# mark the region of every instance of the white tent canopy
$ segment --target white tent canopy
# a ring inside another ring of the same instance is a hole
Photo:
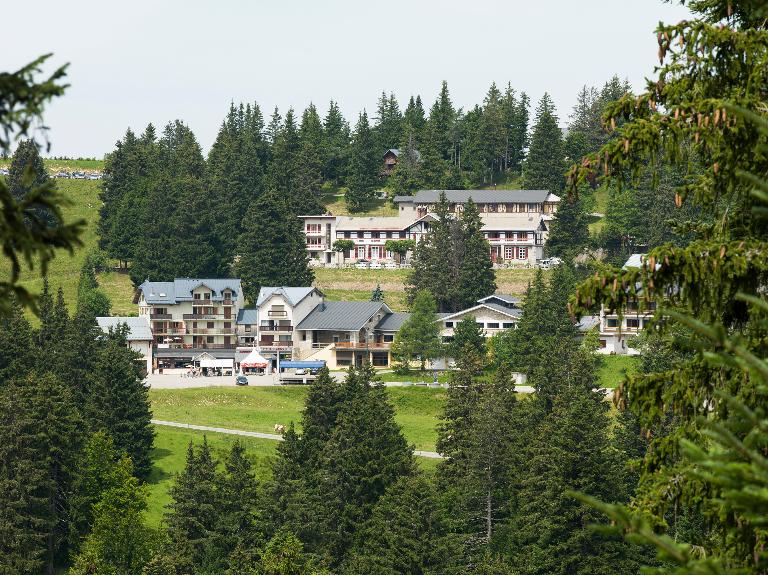
[[[234,359],[204,359],[200,358],[200,368],[232,368]]]
[[[261,355],[255,348],[240,362],[240,368],[266,368],[268,364],[268,360]]]

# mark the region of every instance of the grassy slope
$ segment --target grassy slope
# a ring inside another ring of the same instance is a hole
[[[67,171],[77,170],[100,171],[104,169],[104,160],[89,159],[69,160],[44,159],[44,166],[51,172],[56,172],[60,170]],[[0,159],[0,168],[6,168],[10,166],[11,159]]]
[[[88,250],[97,245],[97,225],[100,202],[98,198],[99,182],[86,180],[57,180],[58,187],[62,195],[70,202],[63,210],[66,221],[81,219],[86,220],[87,226],[82,236],[83,247],[76,250],[72,256],[62,249],[49,265],[48,275],[51,286],[54,291],[60,286],[64,289],[65,297],[72,310],[74,306],[80,269]],[[107,294],[113,302],[113,313],[136,313],[136,309],[131,302],[132,296],[132,288],[128,276],[123,274],[110,273],[102,274],[99,278]],[[37,267],[32,270],[25,269],[21,276],[21,284],[37,293],[42,289],[43,283]],[[4,275],[9,272],[9,262],[0,256],[0,269]]]
[[[150,390],[154,418],[158,419],[244,430],[273,433],[275,424],[288,424],[293,421],[298,425],[308,387],[302,386],[260,387],[240,388],[228,387],[198,388],[178,390]],[[445,390],[421,388],[387,388],[396,411],[396,419],[403,429],[407,439],[419,449],[433,451],[436,439],[435,425],[445,399]]]
[[[639,368],[639,358],[635,356],[618,355],[603,356],[603,364],[598,373],[598,383],[600,387],[609,388],[613,388],[617,387],[624,377],[626,375],[632,374],[637,372]]]

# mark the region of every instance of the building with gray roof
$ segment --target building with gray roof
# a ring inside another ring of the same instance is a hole
[[[141,357],[136,361],[141,361],[147,373],[152,373],[153,351],[153,336],[148,318],[144,317],[126,316],[122,317],[116,316],[96,317],[97,324],[104,333],[117,330],[120,326],[126,326],[128,330],[126,334],[126,340],[127,346],[137,352]]]

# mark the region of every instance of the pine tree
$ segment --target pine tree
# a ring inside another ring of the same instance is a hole
[[[109,334],[94,361],[90,374],[93,387],[93,395],[90,402],[92,414],[96,421],[95,428],[105,430],[112,438],[118,451],[127,453],[132,460],[137,477],[144,479],[149,475],[151,464],[150,453],[153,447],[154,433],[151,423],[151,410],[148,393],[139,371],[138,354],[126,346],[125,334],[119,331]]]
[[[505,169],[505,159],[507,152],[507,144],[508,132],[502,95],[494,82],[485,97],[482,118],[482,141],[484,142],[486,162],[491,173],[491,178]]]
[[[373,195],[378,183],[377,175],[379,170],[381,157],[374,143],[373,135],[368,122],[367,114],[363,111],[360,115],[352,139],[347,184],[349,189],[345,197],[346,204],[351,212],[363,211],[373,199]]]
[[[553,256],[558,256],[569,261],[589,245],[589,219],[584,210],[583,203],[577,199],[569,199],[561,202],[551,224],[550,231],[546,244],[547,254]]]
[[[377,284],[377,286],[373,291],[371,297],[371,301],[383,301],[384,299],[384,294],[380,284]]]
[[[10,193],[16,201],[23,200],[35,187],[50,183],[54,183],[50,179],[39,154],[37,144],[32,140],[22,140],[18,145],[12,157],[7,182]],[[42,220],[46,225],[51,226],[55,224],[55,217],[47,208],[37,207],[32,209],[36,216]]]
[[[565,182],[564,174],[565,166],[562,137],[562,132],[559,126],[553,103],[549,95],[545,93],[538,105],[529,148],[523,171],[523,177],[524,187],[528,189],[548,190],[553,193],[558,193],[563,189]]]
[[[34,339],[31,326],[25,316],[23,308],[17,302],[13,300],[11,316],[0,318],[0,390],[11,378],[24,377],[29,373],[36,363]]]
[[[404,141],[401,143],[398,161],[390,177],[389,186],[396,194],[405,195],[411,195],[421,187],[421,156],[419,152],[416,148],[416,143],[415,130],[411,125],[406,123],[404,130]]]
[[[310,286],[314,278],[314,274],[308,266],[308,258],[301,221],[288,211],[284,200],[275,192],[268,191],[253,201],[246,213],[243,225],[244,232],[239,237],[238,245],[239,259],[236,265],[236,271],[243,282],[245,295],[249,301],[254,302],[261,287],[273,285]]]
[[[330,554],[332,566],[340,564],[351,547],[358,527],[369,518],[376,503],[390,485],[401,477],[413,475],[415,468],[412,451],[408,446],[399,425],[394,421],[394,411],[386,390],[380,383],[372,383],[373,369],[368,366],[350,374],[350,379],[358,378],[358,382],[348,381],[358,392],[343,404],[337,418],[337,423],[324,449],[324,464],[318,488],[324,508],[321,522],[316,528],[322,535],[324,548]],[[374,428],[376,433],[369,433]]]
[[[491,295],[496,291],[495,275],[490,256],[490,246],[483,233],[483,224],[476,205],[471,199],[466,204],[460,220],[462,239],[457,285],[455,286],[456,294],[454,309],[465,309],[474,305],[478,299]]]
[[[416,146],[418,146],[421,141],[422,134],[426,123],[425,113],[421,99],[421,97],[417,95],[415,99],[411,96],[403,116],[403,126],[410,126],[413,133]]]
[[[428,128],[432,132],[433,145],[439,157],[447,161],[455,162],[455,124],[457,115],[450,98],[447,82],[443,81],[441,85],[441,89],[437,99],[430,110],[429,117],[427,124]]]
[[[378,104],[378,110],[375,127],[373,128],[374,136],[378,152],[383,155],[386,150],[397,147],[402,140],[403,118],[400,112],[399,105],[394,94],[387,95],[382,91]]]
[[[456,556],[456,550],[441,515],[434,486],[422,476],[402,477],[390,486],[375,506],[370,519],[360,528],[354,549],[342,572],[349,575],[367,574],[396,575],[421,575],[425,573],[440,572],[450,566]]]
[[[330,101],[328,113],[325,118],[323,127],[326,139],[326,154],[323,174],[325,180],[337,186],[341,184],[346,174],[349,157],[350,135],[350,129],[348,123],[341,113],[336,102]]]
[[[470,348],[474,354],[483,359],[486,354],[486,340],[484,331],[481,324],[478,324],[473,316],[467,316],[460,321],[455,325],[453,337],[446,349],[447,356],[454,358],[459,358],[465,353],[467,348]]]
[[[422,290],[416,294],[411,310],[411,315],[396,334],[392,347],[392,353],[397,358],[407,367],[414,358],[420,363],[420,368],[423,372],[426,362],[439,357],[442,353],[442,346],[440,340],[440,327],[437,322],[435,298],[428,291]]]
[[[204,571],[209,568],[222,565],[226,557],[219,557],[215,550],[216,534],[216,526],[219,520],[219,509],[216,488],[216,462],[213,458],[205,436],[203,442],[196,450],[191,441],[188,447],[185,467],[170,489],[171,502],[167,507],[165,518],[171,551],[178,568]]]
[[[298,175],[296,192],[305,198],[310,198],[319,193],[322,182],[322,173],[326,154],[325,149],[325,137],[321,120],[314,105],[310,104],[303,114],[299,130]],[[310,206],[301,206],[306,210],[311,209]],[[320,212],[305,212],[309,213],[322,213]]]
[[[0,571],[10,573],[53,573],[56,566],[64,564],[69,540],[70,495],[74,478],[77,473],[84,426],[71,393],[54,376],[31,373],[22,379],[9,381],[0,391],[0,498]]]

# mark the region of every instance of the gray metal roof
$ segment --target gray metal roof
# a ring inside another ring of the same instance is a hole
[[[100,328],[106,333],[111,329],[115,329],[119,324],[126,324],[129,330],[127,337],[127,341],[153,341],[153,336],[150,327],[149,319],[145,316],[139,317],[97,317],[96,319]]]
[[[237,298],[241,292],[241,284],[240,279],[231,278],[221,279],[177,278],[172,282],[152,282],[147,280],[138,287],[142,292],[147,303],[152,304],[173,304],[183,301],[193,301],[193,290],[201,286],[206,286],[212,290],[211,300],[216,301],[223,301],[222,292],[226,289],[230,289]]]
[[[540,203],[545,201],[550,194],[549,190],[517,190],[495,189],[493,190],[420,190],[413,196],[395,196],[394,202],[408,202],[428,204],[437,203],[441,192],[445,192],[448,203],[466,203],[470,198],[476,203]],[[550,201],[559,201],[559,197],[552,194]]]
[[[258,324],[258,310],[254,308],[242,308],[238,310],[237,320],[236,318],[236,324],[241,325],[254,325]]]
[[[493,294],[480,299],[479,298],[478,303],[485,303],[491,301],[489,300],[497,299],[508,304],[516,305],[521,301],[520,298],[513,296],[505,294]]]
[[[506,314],[518,318],[522,317],[522,310],[517,308],[512,308],[505,306],[493,303],[485,303],[481,304],[489,308],[497,311],[501,313]]]
[[[411,314],[406,312],[394,312],[387,315],[374,327],[377,331],[396,331],[410,318]]]
[[[355,331],[360,329],[383,307],[386,313],[392,313],[384,302],[360,301],[336,301],[322,303],[315,307],[299,324],[296,329],[301,330],[323,330],[346,331]]]
[[[274,294],[282,295],[290,305],[295,306],[314,290],[317,289],[312,287],[289,287],[284,286],[280,287],[262,287],[258,295],[256,305],[259,306],[267,299]]]
[[[600,324],[600,317],[592,315],[590,316],[582,316],[579,322],[576,326],[580,332],[584,332],[588,331],[596,326]]]

